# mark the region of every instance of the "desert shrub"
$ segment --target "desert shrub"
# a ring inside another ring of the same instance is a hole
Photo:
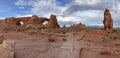
[[[34,31],[31,31],[27,34],[32,35],[37,34],[37,32],[33,30]]]
[[[83,30],[83,28],[74,28],[75,31],[79,31]]]
[[[62,34],[66,34],[66,32],[64,31],[62,31]]]
[[[41,31],[42,28],[43,30],[43,27],[37,27],[37,30],[40,31]]]
[[[107,40],[105,36],[103,37],[102,38],[102,42],[105,43],[107,42]]]
[[[120,34],[120,28],[118,28],[116,29],[118,34]]]
[[[118,34],[116,35],[108,37],[112,40],[120,40],[120,35]]]
[[[95,30],[97,28],[87,27],[83,29],[87,32],[93,30]]]
[[[41,33],[41,30],[46,28],[43,26],[37,26],[36,29],[38,33]]]
[[[23,26],[17,26],[16,31],[19,32],[23,32],[27,30],[27,28]]]
[[[51,33],[66,33],[65,30],[59,29],[47,29],[46,32]]]
[[[54,29],[49,29],[41,28],[46,30],[43,31],[50,33],[58,33],[65,34],[70,31],[80,31],[84,29],[85,28],[78,28],[66,27],[68,28],[64,28]]]

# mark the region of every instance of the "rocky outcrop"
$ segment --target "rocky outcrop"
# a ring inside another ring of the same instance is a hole
[[[6,40],[1,44],[0,45],[0,58],[14,58],[14,41],[10,40]]]
[[[71,27],[76,28],[85,28],[85,24],[79,23],[80,24],[75,24],[71,25]]]
[[[113,22],[110,12],[108,8],[106,8],[104,12],[104,19],[103,23],[104,25],[104,29],[109,32],[112,32],[113,30]]]
[[[47,25],[46,24],[46,28],[60,28],[59,23],[58,25],[57,19],[55,15],[51,15],[50,18],[50,19]]]

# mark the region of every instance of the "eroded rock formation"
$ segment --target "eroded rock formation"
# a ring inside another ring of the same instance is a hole
[[[59,23],[58,25],[57,19],[55,15],[52,15],[51,14],[50,19],[47,25],[45,26],[48,28],[60,28]]]
[[[78,28],[85,28],[85,24],[79,23],[80,24],[75,24],[71,25],[71,27]]]
[[[113,22],[110,12],[108,8],[106,8],[104,12],[104,19],[103,23],[104,25],[104,29],[109,32],[112,32],[113,30]]]
[[[0,21],[0,26],[17,26],[21,25],[28,26],[43,26],[47,28],[59,28],[60,26],[58,24],[57,19],[55,15],[51,15],[50,18],[50,19],[42,17],[39,17],[35,15],[31,16],[33,17],[25,17],[13,18],[15,17],[8,18],[1,20]],[[42,24],[46,21],[49,23],[46,25]]]

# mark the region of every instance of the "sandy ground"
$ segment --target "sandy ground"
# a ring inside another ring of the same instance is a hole
[[[84,31],[75,32],[71,32],[64,34],[50,34],[44,33],[33,35],[29,35],[25,33],[17,32],[18,33],[14,32],[3,33],[3,34],[6,39],[14,40],[15,42],[15,48],[14,46],[15,52],[15,58],[120,58],[120,51],[119,46],[116,46],[114,45],[115,41],[111,41],[109,40],[111,44],[110,45],[108,41],[107,43],[102,42],[101,36],[102,37],[104,36],[102,35],[108,34],[101,30],[95,30],[88,32],[87,32],[83,30]],[[52,42],[49,42],[48,39],[53,39],[56,41]]]

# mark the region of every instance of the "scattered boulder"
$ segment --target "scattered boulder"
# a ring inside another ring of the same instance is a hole
[[[56,15],[52,15],[51,14],[50,19],[47,25],[46,24],[46,28],[51,28],[55,29],[56,28],[60,28],[60,27],[57,21]]]
[[[104,12],[104,21],[103,19],[104,29],[108,32],[112,32],[113,30],[113,20],[111,16],[110,12],[108,8],[106,8]]]
[[[50,38],[49,40],[48,38],[48,42],[55,42],[55,39]]]
[[[3,35],[1,33],[0,35],[0,44],[2,44],[4,39]]]

